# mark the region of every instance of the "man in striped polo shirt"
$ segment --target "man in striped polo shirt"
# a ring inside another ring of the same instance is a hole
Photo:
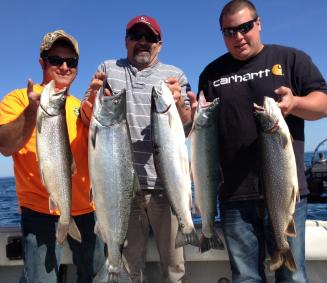
[[[166,193],[156,172],[153,159],[150,128],[151,96],[153,86],[158,87],[165,81],[172,93],[182,121],[184,125],[191,123],[190,102],[186,93],[190,87],[187,79],[183,71],[171,65],[164,64],[159,61],[158,55],[162,47],[162,33],[159,25],[154,18],[142,15],[135,17],[128,22],[126,29],[126,38],[127,58],[116,60],[107,60],[100,64],[97,71],[83,100],[81,108],[81,115],[87,125],[91,119],[93,102],[97,91],[106,79],[111,90],[105,89],[107,96],[126,88],[127,94],[127,116],[133,145],[135,166],[139,178],[141,189],[133,201],[129,229],[127,235],[128,244],[124,252],[130,271],[131,282],[147,282],[142,272],[145,266],[146,245],[150,229],[153,231],[160,257],[162,277],[162,282],[168,283],[185,282],[185,270],[183,248],[175,248],[175,240],[178,228],[178,224],[176,216],[172,214]]]

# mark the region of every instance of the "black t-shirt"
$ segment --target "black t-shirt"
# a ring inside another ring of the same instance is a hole
[[[218,58],[208,65],[200,75],[198,91],[203,91],[207,100],[212,101],[215,97],[220,97],[220,112],[218,118],[221,164],[224,175],[224,183],[221,189],[220,196],[221,200],[235,200],[259,198],[262,194],[260,183],[260,162],[258,146],[258,130],[253,113],[253,102],[262,105],[264,96],[272,97],[279,100],[274,90],[281,86],[289,87],[296,96],[304,96],[314,90],[320,90],[327,93],[326,82],[317,68],[312,62],[309,56],[303,52],[296,49],[275,45],[265,45],[262,51],[256,56],[246,61],[240,61],[235,59],[228,53]],[[299,183],[301,195],[308,194],[307,186],[304,174],[304,119],[289,115],[286,120],[294,141],[293,145],[297,163]]]

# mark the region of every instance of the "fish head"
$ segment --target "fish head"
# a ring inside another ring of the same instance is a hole
[[[95,102],[95,107],[93,111],[93,116],[98,122],[104,126],[111,126],[115,124],[119,123],[123,120],[126,120],[126,88],[118,92],[112,92],[112,96],[104,96],[104,87],[101,87],[97,94]]]
[[[194,118],[195,124],[195,126],[202,127],[205,125],[208,126],[212,125],[212,123],[216,123],[217,122],[215,118],[217,117],[220,102],[220,98],[216,98],[212,101],[206,101],[206,99],[202,90],[201,90],[199,94],[199,97],[197,107]]]
[[[65,88],[60,90],[56,90],[55,85],[55,81],[53,80],[45,86],[41,94],[40,101],[40,106],[47,114],[51,116],[55,116],[62,112],[65,108],[65,104],[67,93],[67,89]]]
[[[159,88],[153,87],[152,92],[152,104],[151,102],[152,107],[152,111],[159,113],[166,113],[174,102],[173,95],[172,93],[168,87],[165,82],[162,82]]]
[[[254,103],[254,113],[256,120],[258,123],[263,132],[273,132],[279,129],[279,123],[281,116],[281,112],[276,102],[273,98],[265,96],[264,99],[263,106],[260,106]]]

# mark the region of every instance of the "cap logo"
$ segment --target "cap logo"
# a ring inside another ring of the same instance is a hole
[[[150,25],[152,24],[146,19],[148,18],[141,16],[143,17],[138,18],[140,19],[138,20],[146,23]]]

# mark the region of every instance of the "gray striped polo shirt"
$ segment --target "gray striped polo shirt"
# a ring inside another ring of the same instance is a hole
[[[156,173],[153,157],[152,148],[150,120],[151,108],[151,95],[153,86],[160,87],[162,81],[170,77],[177,77],[182,88],[182,95],[187,105],[189,105],[189,100],[187,96],[186,91],[189,86],[188,81],[183,71],[178,68],[171,65],[167,65],[160,62],[143,70],[139,70],[130,64],[127,59],[120,59],[118,60],[109,60],[102,63],[97,70],[107,73],[107,79],[108,83],[112,89],[113,93],[118,92],[123,89],[126,89],[127,95],[127,120],[129,124],[130,132],[133,145],[134,155],[134,165],[139,177],[140,183],[142,189],[161,189],[162,185]]]

